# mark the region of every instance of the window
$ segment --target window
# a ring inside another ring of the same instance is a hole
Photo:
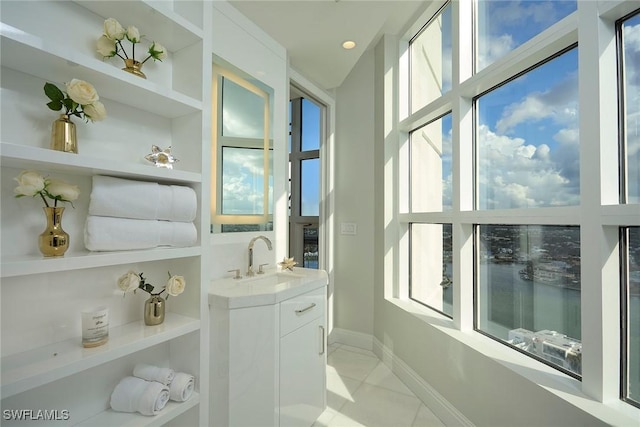
[[[634,13],[620,20],[618,28],[619,46],[619,66],[620,74],[619,90],[621,127],[620,138],[620,155],[621,171],[620,176],[621,204],[640,204],[640,10],[636,10]],[[621,234],[622,294],[623,298],[622,323],[624,328],[622,341],[623,369],[622,398],[640,408],[640,227],[635,224],[630,227],[621,227]]]
[[[477,122],[476,139],[478,193],[477,204],[479,209],[529,208],[572,205],[579,205],[580,199],[578,113],[577,49],[574,48],[478,98],[476,102]]]
[[[479,71],[501,58],[511,51],[529,40],[576,10],[576,0],[529,0],[525,1],[515,0],[477,0],[477,44],[476,67]]]
[[[625,363],[625,372],[623,386],[623,397],[640,407],[640,227],[623,228],[621,248],[623,252],[622,257],[624,261],[623,288],[624,301],[623,314],[625,320],[626,332],[623,338],[623,352]]]
[[[290,255],[301,261],[302,266],[308,268],[319,268],[319,246],[320,180],[321,175],[320,162],[320,145],[324,134],[322,130],[323,116],[323,106],[301,95],[291,99],[290,106],[291,127],[290,138],[290,212],[289,223],[290,227],[289,244]],[[297,88],[291,91],[298,93]]]
[[[578,376],[581,372],[581,356],[582,352],[580,323],[581,319],[580,288],[580,231],[578,227],[521,225],[480,225],[476,227],[477,267],[477,329],[487,334]]]
[[[451,115],[450,113],[412,132],[410,138],[410,151],[411,161],[410,174],[411,212],[440,212],[452,209],[452,168],[451,157],[452,153],[451,138]]]
[[[451,224],[430,224],[414,223],[410,225],[411,252],[409,297],[450,317],[452,316],[452,299],[453,291],[452,268],[452,235]],[[436,274],[439,270],[443,274]]]
[[[476,0],[471,2],[441,2],[427,4],[424,17],[401,42],[398,57],[400,100],[408,99],[410,108],[385,106],[385,121],[399,115],[397,143],[386,134],[384,176],[394,184],[385,200],[385,262],[394,270],[387,275],[385,297],[404,300],[400,305],[427,322],[471,332],[486,345],[491,340],[504,345],[516,365],[525,356],[584,383],[583,393],[595,398],[618,395],[629,404],[624,411],[640,408],[640,137],[640,11],[635,1],[616,0],[609,2]],[[416,56],[425,63],[444,63],[444,28],[454,28],[451,87],[427,92],[424,87],[436,88],[447,79],[425,66],[416,66]]]
[[[620,33],[622,37],[621,67],[621,93],[620,97],[622,106],[621,114],[622,118],[622,171],[621,176],[622,202],[633,203],[640,203],[640,64],[640,13],[637,14],[623,21]]]
[[[452,84],[451,15],[451,4],[447,3],[423,28],[412,40],[410,52],[411,58],[411,110],[416,111],[450,90]]]

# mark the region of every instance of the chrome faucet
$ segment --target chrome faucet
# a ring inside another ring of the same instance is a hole
[[[256,240],[260,239],[264,241],[271,252],[272,248],[272,244],[270,240],[266,237],[262,235],[256,237],[251,240],[248,246],[248,253],[249,257],[248,268],[246,275],[250,277],[255,275],[253,268],[253,248]]]

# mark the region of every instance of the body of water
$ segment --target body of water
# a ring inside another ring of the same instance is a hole
[[[484,263],[479,265],[479,276],[480,280],[478,301],[480,306],[479,329],[503,340],[507,340],[509,331],[518,328],[523,328],[531,331],[550,330],[564,334],[574,339],[581,340],[581,315],[581,290],[521,279],[519,272],[523,268],[523,264],[506,264]],[[640,402],[640,295],[631,295],[629,299],[629,350],[630,360],[628,366],[629,396],[635,400]],[[443,312],[452,313],[452,286],[445,290]],[[447,264],[446,272],[451,275],[451,265]]]

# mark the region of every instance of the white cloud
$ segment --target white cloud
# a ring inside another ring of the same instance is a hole
[[[640,203],[640,67],[637,65],[640,64],[640,24],[635,25],[625,25],[624,39],[625,51],[625,78],[626,84],[625,91],[626,117],[626,129],[625,127],[626,138],[627,194],[631,203]],[[632,19],[637,22],[637,17]]]
[[[481,70],[505,55],[509,52],[514,49],[515,45],[513,38],[510,34],[504,34],[499,36],[488,36],[490,35],[481,36],[480,40],[478,44],[479,50],[479,56],[478,65]]]
[[[496,125],[497,132],[501,134],[507,134],[513,131],[515,127],[522,123],[530,123],[549,118],[557,123],[576,128],[578,119],[578,88],[577,75],[573,73],[553,87],[543,92],[534,92],[529,94],[523,99],[506,107]]]
[[[494,3],[496,6],[492,9],[491,22],[495,28],[512,27],[516,28],[531,21],[543,27],[546,27],[554,23],[558,20],[559,16],[557,9],[557,3],[548,0],[544,1],[537,1],[530,0],[526,1],[503,1]]]
[[[486,125],[481,125],[478,132],[479,150],[479,192],[481,208],[495,209],[537,207],[564,205],[575,205],[579,203],[579,182],[570,173],[566,173],[562,163],[566,160],[558,158],[571,157],[571,162],[578,158],[578,152],[568,144],[566,150],[562,145],[557,149],[552,149],[546,144],[536,146],[529,144],[522,138],[500,135],[491,131]]]
[[[501,1],[485,1],[480,3],[479,18],[481,23],[478,64],[480,69],[484,68],[529,39],[558,21],[569,13],[575,10],[575,3],[570,1],[550,0],[509,1],[503,0]]]
[[[225,106],[223,109],[223,135],[234,137],[241,137],[262,139],[264,134],[264,124],[262,120],[260,120],[262,116],[254,114],[253,112],[249,114],[241,110],[239,111],[233,108]]]
[[[262,150],[254,149],[231,149],[225,148],[223,156],[223,208],[225,214],[263,214],[263,163]]]

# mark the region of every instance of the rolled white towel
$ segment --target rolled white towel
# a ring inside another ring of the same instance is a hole
[[[86,249],[93,251],[134,250],[149,249],[161,246],[184,247],[193,246],[197,241],[197,231],[193,223],[134,219],[95,216],[89,215],[86,221],[84,233],[84,241]]]
[[[169,398],[169,388],[166,386],[157,382],[147,381],[143,379],[134,377],[125,377],[117,385],[111,395],[110,402],[110,406],[114,411],[131,413],[138,412],[144,415],[155,415],[164,408]]]
[[[135,365],[133,372],[133,376],[150,381],[155,381],[167,386],[174,380],[175,376],[175,372],[170,368],[162,368],[147,364],[140,363]]]
[[[195,377],[192,375],[184,373],[176,373],[174,378],[169,386],[170,392],[170,400],[181,402],[188,400],[191,396],[193,392],[195,383]]]
[[[164,185],[153,182],[147,182],[104,176],[94,176],[92,191],[90,196],[89,215],[117,217],[135,219],[160,220],[184,222],[191,222],[195,219],[197,211],[197,197],[195,191],[190,187],[174,185]]]
[[[170,392],[168,387],[158,382],[150,381],[146,381],[148,385],[144,393],[139,398],[137,411],[144,415],[155,415],[165,407],[170,397]]]

